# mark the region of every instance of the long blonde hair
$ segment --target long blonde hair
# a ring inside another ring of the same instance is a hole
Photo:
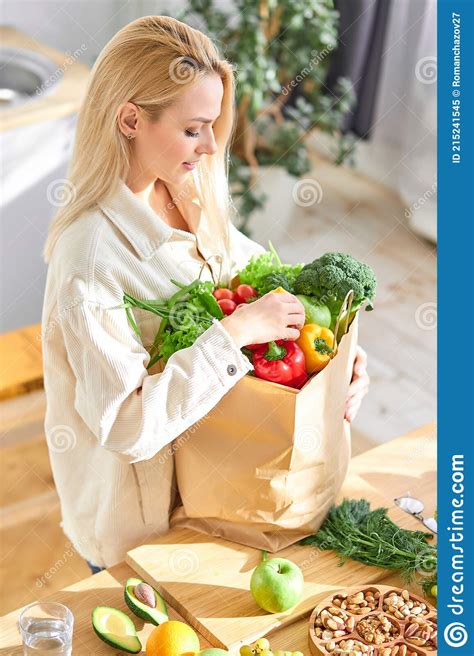
[[[131,143],[119,129],[117,119],[118,109],[122,103],[129,101],[139,106],[150,120],[157,120],[162,110],[172,104],[195,82],[210,73],[217,73],[222,80],[224,89],[220,115],[213,125],[217,151],[212,156],[202,155],[199,168],[195,170],[202,205],[214,235],[218,237],[216,247],[224,259],[229,249],[229,224],[232,205],[228,188],[229,143],[235,128],[234,97],[234,69],[228,61],[220,59],[218,50],[206,35],[173,18],[166,16],[148,16],[137,19],[120,30],[103,49],[92,69],[86,93],[79,113],[73,154],[68,173],[66,192],[71,191],[68,203],[60,209],[51,222],[43,254],[45,262],[49,262],[55,245],[61,233],[85,211],[93,207],[113,192],[119,179],[125,179],[129,165]]]

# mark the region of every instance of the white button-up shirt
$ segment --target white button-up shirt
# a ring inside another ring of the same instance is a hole
[[[197,278],[205,259],[213,254],[212,236],[206,228],[205,214],[195,199],[172,190],[173,199],[193,232],[171,228],[148,205],[134,195],[122,181],[114,195],[77,219],[60,236],[49,264],[42,320],[42,339],[44,363],[44,381],[47,404],[45,428],[53,474],[61,505],[63,530],[82,556],[98,566],[110,566],[124,559],[127,551],[152,536],[167,532],[169,515],[179,501],[174,473],[173,440],[189,430],[192,440],[192,426],[203,418],[242,377],[253,367],[218,320],[190,347],[174,354],[165,366],[159,364],[147,371],[150,358],[146,348],[151,345],[161,319],[140,309],[133,312],[142,334],[142,341],[134,333],[123,310],[116,307],[122,303],[124,291],[140,299],[169,298],[177,289],[169,279],[188,283]],[[246,264],[251,255],[266,250],[231,226],[230,275]],[[219,263],[211,258],[209,264],[216,275],[219,271]],[[205,266],[201,279],[212,280],[211,271]]]

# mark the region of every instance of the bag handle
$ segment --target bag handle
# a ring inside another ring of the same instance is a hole
[[[221,255],[214,254],[205,259],[200,270],[198,277],[200,279],[203,272],[205,266],[207,265],[210,271],[213,282],[216,287],[218,287],[222,274],[223,259]],[[220,263],[219,272],[218,278],[216,282],[212,268],[208,263],[211,258],[216,258],[219,263]]]
[[[334,355],[337,351],[338,343],[338,335],[341,319],[344,313],[346,313],[344,329],[343,336],[347,333],[349,325],[350,310],[352,306],[354,294],[353,290],[350,290],[347,294],[341,306],[337,319],[334,331],[334,340],[333,347]]]

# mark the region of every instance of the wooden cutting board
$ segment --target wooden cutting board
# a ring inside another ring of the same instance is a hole
[[[146,581],[161,592],[163,596],[188,622],[202,633],[212,645],[231,650],[265,635],[276,628],[289,624],[302,617],[308,616],[321,598],[342,587],[382,581],[387,575],[387,570],[366,566],[350,560],[340,567],[338,558],[333,552],[319,551],[310,546],[293,545],[276,554],[268,554],[269,558],[277,556],[290,559],[302,569],[305,581],[304,597],[295,608],[280,614],[269,614],[257,606],[249,590],[251,572],[260,563],[261,551],[186,529],[175,528],[163,536],[128,552],[126,562]],[[337,502],[346,497],[367,499],[373,508],[387,505],[386,500],[371,486],[356,475],[348,475]],[[406,528],[420,529],[417,521],[394,507],[389,516],[398,524]]]
[[[123,562],[93,576],[88,577],[52,594],[47,596],[43,601],[63,603],[72,611],[74,618],[72,652],[73,656],[125,656],[123,650],[109,646],[100,640],[96,635],[92,627],[91,614],[94,607],[99,605],[110,606],[123,612],[132,619],[137,630],[137,634],[143,646],[141,654],[145,654],[146,643],[155,626],[135,616],[129,609],[124,600],[124,586],[127,579],[135,575],[132,569]],[[0,618],[0,656],[24,656],[22,642],[17,623],[24,606]],[[184,619],[170,607],[169,614],[171,620],[185,621]],[[200,645],[203,650],[211,645],[200,636]],[[33,598],[29,597],[28,602],[32,602]]]

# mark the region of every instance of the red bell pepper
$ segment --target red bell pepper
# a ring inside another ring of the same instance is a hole
[[[269,343],[267,342],[265,343],[255,343],[247,345],[243,348],[254,351],[268,348]],[[280,340],[276,340],[272,343],[279,345],[283,344],[285,340],[281,339]]]
[[[254,351],[252,360],[256,376],[260,378],[291,387],[300,389],[308,379],[305,367],[305,358],[302,350],[294,341],[289,341],[277,340],[281,343],[271,342]]]

